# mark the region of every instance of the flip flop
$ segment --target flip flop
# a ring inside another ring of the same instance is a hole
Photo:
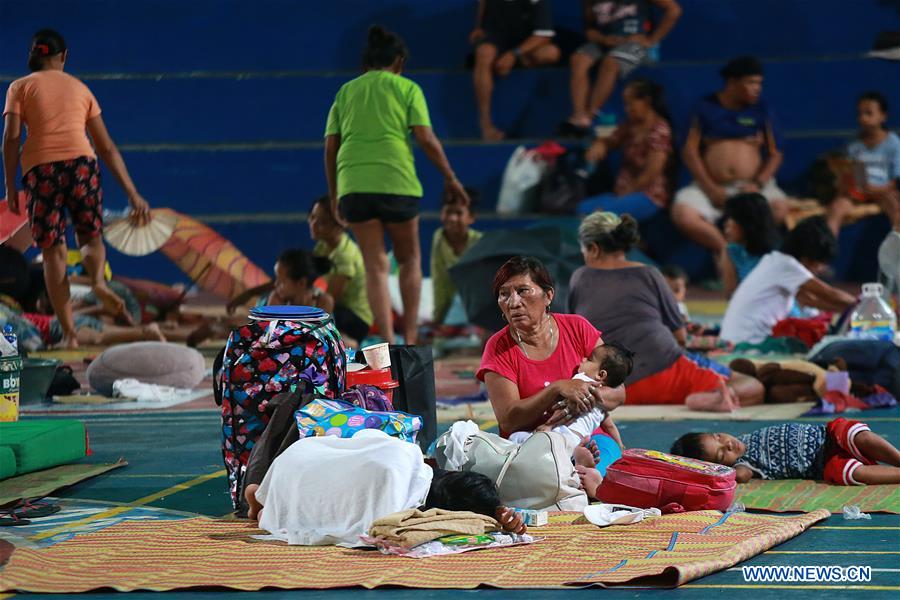
[[[31,521],[27,519],[23,519],[17,518],[13,516],[7,517],[0,517],[0,526],[21,526],[30,525]]]
[[[1,512],[7,517],[24,520],[49,516],[61,511],[61,507],[57,505],[45,504],[32,504],[27,501],[21,506]]]

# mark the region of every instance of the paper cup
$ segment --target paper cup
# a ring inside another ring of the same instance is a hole
[[[389,347],[387,343],[381,343],[370,346],[361,349],[362,352],[370,369],[383,369],[391,366],[389,351]]]

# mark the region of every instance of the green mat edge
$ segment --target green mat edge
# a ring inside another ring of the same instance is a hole
[[[56,491],[129,464],[123,457],[114,463],[79,463],[63,465],[8,478],[2,481],[2,494],[0,494],[0,507],[25,498],[34,499],[46,496]],[[42,482],[38,481],[29,488],[27,484],[29,479],[36,479],[38,475],[46,476],[48,471],[60,471],[71,470],[74,467],[86,467],[77,476],[69,481]],[[18,485],[18,491],[13,492],[13,487]]]

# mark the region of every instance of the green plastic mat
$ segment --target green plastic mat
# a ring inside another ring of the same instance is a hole
[[[883,512],[900,514],[900,485],[860,486],[840,486],[805,480],[783,480],[777,481],[751,480],[751,482],[739,485],[737,489],[736,500],[744,504],[747,509],[763,510],[775,512],[791,512],[800,511],[807,512],[817,509],[826,509],[833,513],[841,513],[845,505],[856,505],[864,512]]]
[[[59,466],[6,479],[0,483],[0,506],[26,498],[33,499],[44,497],[58,490],[128,464],[123,458],[114,463],[95,464],[72,464]]]

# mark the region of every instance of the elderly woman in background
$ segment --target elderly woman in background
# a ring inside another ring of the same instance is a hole
[[[532,257],[515,257],[506,262],[496,273],[493,284],[493,292],[504,318],[509,324],[490,338],[485,348],[476,378],[484,382],[503,438],[516,431],[530,431],[543,424],[550,426],[567,425],[596,406],[610,410],[623,403],[625,396],[623,387],[605,388],[572,378],[583,359],[590,356],[595,347],[603,344],[600,334],[588,321],[577,315],[551,313],[550,308],[555,292],[553,280],[542,263]],[[622,455],[617,443],[602,431],[596,431],[592,437],[600,451],[599,472],[604,473],[607,466]]]
[[[583,316],[595,327],[602,327],[607,340],[627,347],[635,353],[633,372],[625,382],[629,404],[685,404],[693,410],[730,411],[741,405],[759,404],[763,401],[764,389],[759,381],[735,372],[727,381],[714,371],[699,366],[684,355],[682,346],[685,340],[684,322],[675,299],[661,274],[654,268],[626,259],[625,254],[639,241],[638,224],[629,214],[620,216],[607,212],[595,212],[585,218],[579,228],[579,237],[586,266],[580,268],[573,274],[570,284],[569,311]]]

